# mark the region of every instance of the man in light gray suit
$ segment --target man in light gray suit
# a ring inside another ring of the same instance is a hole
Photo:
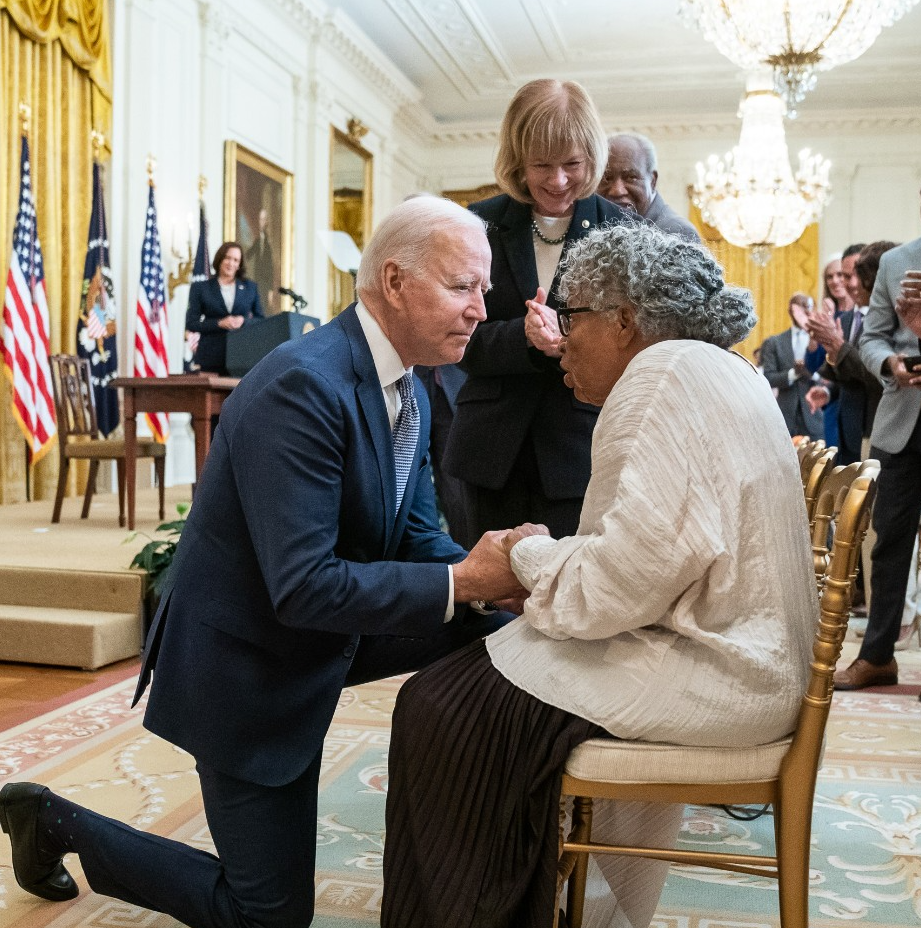
[[[597,193],[621,207],[638,214],[664,231],[675,234],[691,242],[700,242],[699,234],[691,223],[668,206],[656,189],[658,175],[656,150],[651,141],[641,134],[624,132],[608,136],[609,154],[606,169]]]
[[[793,325],[785,331],[766,339],[761,346],[760,360],[764,375],[776,392],[778,404],[791,436],[798,435],[808,435],[813,439],[821,438],[824,432],[822,410],[812,408],[807,399],[808,391],[818,379],[818,375],[811,373],[806,366],[805,357],[811,337],[798,323],[797,316],[805,316],[813,310],[813,299],[806,294],[796,293],[790,298],[789,311]]]
[[[907,358],[919,356],[919,339],[895,312],[905,272],[921,270],[921,237],[884,253],[880,260],[879,271],[870,301],[859,346],[861,360],[882,382],[884,388],[871,434],[871,456],[880,460],[881,466],[872,523],[878,537],[872,551],[872,594],[867,630],[857,659],[847,668],[834,675],[834,689],[851,690],[898,683],[898,670],[893,651],[898,638],[914,544],[921,515],[921,364],[905,364]]]

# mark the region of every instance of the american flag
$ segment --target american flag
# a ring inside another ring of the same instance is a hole
[[[57,432],[49,360],[49,316],[44,279],[42,254],[37,233],[36,213],[32,196],[28,141],[24,135],[21,142],[20,191],[12,250],[6,284],[3,320],[3,359],[6,372],[12,383],[12,412],[24,434],[32,462],[39,460],[50,448]]]
[[[101,164],[93,162],[93,196],[81,295],[82,311],[77,320],[76,331],[77,354],[89,361],[98,428],[105,437],[111,434],[119,424],[120,416],[117,392],[107,386],[118,374],[117,339],[117,307],[111,269],[102,184]]]
[[[208,226],[206,217],[204,201],[200,199],[200,218],[199,239],[190,282],[194,283],[208,280],[211,276],[211,264],[208,245]],[[185,336],[184,369],[188,371],[197,370],[198,368],[194,361],[194,356],[201,334],[197,332],[186,331]]]
[[[142,255],[142,265],[136,310],[137,314],[135,334],[134,377],[164,377],[168,376],[167,343],[167,306],[153,186],[152,182],[149,187],[149,195]],[[156,440],[164,443],[168,436],[168,417],[161,413],[147,413],[146,419]]]

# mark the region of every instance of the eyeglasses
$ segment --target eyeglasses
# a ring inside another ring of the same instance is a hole
[[[561,335],[565,337],[569,336],[571,329],[571,317],[575,314],[579,313],[592,312],[591,307],[578,307],[576,308],[570,308],[563,310],[557,309],[558,323],[558,327]]]

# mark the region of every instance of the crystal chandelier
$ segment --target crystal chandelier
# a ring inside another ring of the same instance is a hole
[[[679,13],[686,24],[698,27],[706,39],[735,64],[747,71],[766,66],[773,68],[776,89],[786,98],[791,119],[795,116],[794,108],[815,85],[817,73],[856,59],[870,47],[884,27],[892,25],[920,0],[679,0]]]
[[[700,209],[705,222],[717,228],[730,244],[752,249],[752,260],[763,267],[770,259],[772,248],[785,246],[797,240],[807,225],[817,220],[829,198],[829,161],[805,148],[799,155],[799,167],[794,177],[790,165],[783,124],[784,102],[772,88],[770,75],[760,74],[749,77],[739,113],[742,123],[739,144],[721,160],[712,154],[705,164],[697,163],[697,181],[692,190],[692,200]]]

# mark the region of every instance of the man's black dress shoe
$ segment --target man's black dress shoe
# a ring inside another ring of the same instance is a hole
[[[14,874],[17,882],[23,889],[39,897],[53,901],[66,901],[80,894],[77,885],[63,865],[62,856],[40,849],[37,834],[38,817],[42,795],[46,787],[31,783],[10,783],[0,789],[0,827],[10,838],[12,846],[12,861]]]

